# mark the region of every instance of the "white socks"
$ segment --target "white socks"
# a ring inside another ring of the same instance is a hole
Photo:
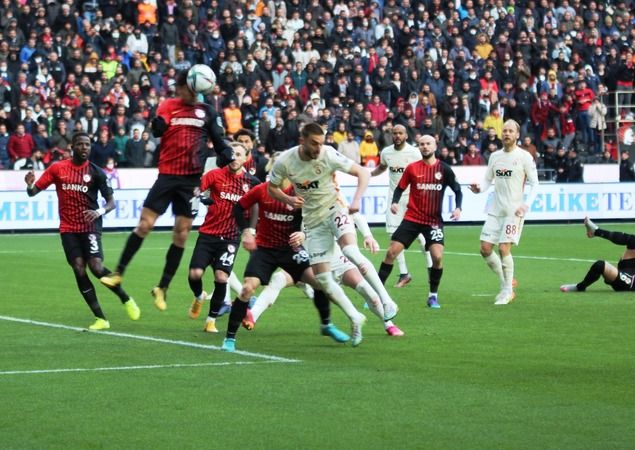
[[[426,241],[423,235],[419,234],[417,238],[419,241],[421,248],[422,252],[426,255],[427,268],[431,268],[433,264],[431,256],[429,251],[426,251]]]
[[[404,249],[396,258],[396,260],[398,264],[399,270],[399,274],[407,274],[408,270],[405,257],[405,251]]]
[[[384,323],[384,308],[377,293],[375,292],[366,280],[362,280],[354,289],[365,299],[366,303],[371,311],[380,318],[381,322]]]
[[[487,264],[494,273],[498,276],[500,281],[501,289],[504,289],[506,282],[501,260],[498,254],[494,251],[488,256],[484,257]],[[512,274],[513,272],[513,261],[512,263]]]
[[[381,300],[384,305],[394,303],[380,279],[373,265],[366,257],[362,255],[359,249],[356,245],[348,245],[342,248],[342,253],[357,266],[364,278],[371,286],[380,297]]]
[[[251,311],[254,321],[255,322],[266,309],[274,304],[280,293],[280,291],[286,287],[287,283],[286,277],[284,273],[280,271],[276,271],[271,278],[269,284],[262,290],[255,303],[251,306]]]
[[[510,254],[502,258],[502,269],[504,277],[504,289],[511,293],[513,287],[512,285],[514,273],[514,263],[513,258],[511,254]]]
[[[337,284],[333,276],[332,272],[324,272],[315,275],[316,278],[322,289],[327,296],[338,305],[349,318],[352,322],[359,320],[360,313],[351,302],[339,284]]]

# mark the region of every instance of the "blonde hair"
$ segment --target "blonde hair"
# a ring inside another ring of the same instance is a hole
[[[520,133],[521,129],[521,128],[518,122],[512,119],[507,119],[509,120],[505,121],[504,125],[511,124],[513,124],[515,127],[517,132]]]

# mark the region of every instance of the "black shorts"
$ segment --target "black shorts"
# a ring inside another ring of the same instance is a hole
[[[231,273],[235,260],[237,249],[238,251],[239,241],[225,240],[219,237],[207,234],[199,233],[195,247],[190,262],[190,269],[206,269],[209,265],[215,270],[221,270],[229,274]]]
[[[409,247],[419,234],[422,234],[426,240],[425,249],[428,250],[431,244],[437,244],[444,245],[444,238],[443,227],[432,227],[434,226],[420,224],[410,221],[404,219],[390,239],[402,243],[406,249]]]
[[[635,271],[631,270],[627,271],[619,271],[616,279],[611,283],[607,283],[616,291],[635,291]]]
[[[164,214],[170,204],[172,204],[172,210],[175,216],[183,216],[193,218],[191,202],[190,202],[193,197],[194,189],[200,186],[200,175],[172,175],[160,174],[150,190],[144,202],[143,206],[155,212],[160,215]]]
[[[310,267],[309,260],[309,256],[305,249],[301,247],[295,250],[291,249],[270,249],[260,247],[251,254],[244,273],[244,277],[254,277],[259,279],[263,285],[268,285],[273,272],[278,268],[280,268],[287,272],[293,279],[295,283],[300,281],[306,269]]]
[[[72,265],[77,258],[80,257],[86,261],[92,258],[98,258],[102,260],[104,259],[100,233],[90,232],[92,233],[61,233],[61,238],[62,244],[68,263]]]

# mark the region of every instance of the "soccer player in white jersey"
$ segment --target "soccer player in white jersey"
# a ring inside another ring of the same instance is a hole
[[[389,169],[389,182],[388,201],[390,205],[395,190],[407,165],[413,162],[421,160],[422,157],[420,151],[415,147],[407,143],[407,129],[402,125],[394,125],[392,132],[393,145],[388,146],[383,149],[380,154],[380,164],[371,172],[371,176],[377,176]],[[396,215],[391,210],[389,206],[386,210],[386,232],[392,235],[401,223],[403,219],[408,203],[410,191],[409,187],[403,194],[399,203]],[[400,288],[409,283],[412,279],[409,273],[404,253],[402,251],[396,258],[400,271],[399,279],[394,287]],[[432,267],[432,260],[429,251],[425,250],[427,244],[423,235],[419,234],[418,239],[420,243],[422,251],[426,254],[428,268]]]
[[[495,195],[488,209],[487,217],[480,236],[480,251],[487,264],[500,279],[501,290],[496,297],[495,305],[505,305],[511,302],[515,297],[512,284],[514,275],[514,263],[511,252],[512,244],[518,245],[521,235],[525,215],[531,200],[533,190],[538,184],[536,165],[531,155],[517,145],[520,134],[520,126],[515,120],[508,120],[504,123],[502,135],[503,150],[494,152],[489,159],[484,182],[480,185],[475,183],[470,185],[470,190],[475,193],[486,192],[493,182]],[[529,185],[526,204],[524,189],[525,184]],[[497,244],[500,256],[492,250]]]
[[[360,210],[361,196],[368,185],[370,176],[368,171],[329,146],[324,145],[325,137],[324,130],[317,123],[308,123],[303,128],[301,134],[302,140],[301,144],[286,151],[279,156],[272,169],[270,176],[269,194],[276,199],[297,208],[302,208],[303,218],[307,236],[306,246],[314,273],[318,282],[327,295],[341,307],[352,322],[352,343],[357,346],[362,340],[361,329],[366,317],[355,308],[340,286],[335,282],[330,265],[335,245],[340,245],[343,254],[359,268],[362,273],[368,272],[372,265],[368,259],[362,255],[357,244],[355,226],[350,215]],[[358,186],[347,210],[338,203],[338,193],[333,175],[337,171],[342,171],[358,177]],[[384,302],[385,320],[391,320],[397,313],[397,308],[393,301]],[[286,177],[295,185],[295,196],[290,196],[284,193],[280,187]],[[370,282],[372,287],[380,294],[381,281],[374,271],[376,280]]]

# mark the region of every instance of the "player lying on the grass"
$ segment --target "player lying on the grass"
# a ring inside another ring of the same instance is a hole
[[[596,261],[590,268],[584,279],[580,282],[576,284],[565,284],[560,287],[562,292],[582,292],[602,277],[605,283],[610,286],[616,291],[635,291],[635,235],[620,232],[604,230],[600,228],[587,217],[584,222],[588,238],[597,237],[604,238],[617,245],[626,246],[626,249],[623,254],[616,267],[603,260]]]
[[[199,235],[191,258],[188,281],[194,297],[188,316],[193,319],[198,317],[207,295],[204,291],[202,277],[207,267],[211,266],[214,271],[214,292],[210,302],[209,311],[204,328],[207,333],[218,333],[215,322],[220,313],[227,289],[227,281],[232,270],[240,241],[240,237],[233,213],[233,208],[240,198],[254,186],[260,181],[242,169],[246,158],[246,149],[241,143],[231,143],[234,160],[224,167],[214,169],[206,173],[201,180],[200,190],[203,194],[208,191],[212,203],[208,208],[203,224],[199,228]]]
[[[330,266],[337,283],[353,288],[364,298],[369,308],[380,320],[387,334],[391,336],[403,336],[404,334],[391,320],[385,321],[380,299],[378,295],[364,278],[356,266],[349,261],[341,252],[338,246],[335,246],[335,253]],[[253,329],[257,320],[266,309],[274,304],[283,288],[292,286],[296,284],[289,274],[282,270],[276,272],[268,286],[260,293],[255,302],[247,312],[246,316],[242,323],[245,328],[249,330]],[[295,236],[294,244],[299,245],[304,239],[304,233]],[[305,291],[306,295],[312,299],[312,294]]]
[[[246,314],[249,300],[261,284],[268,285],[275,269],[282,268],[296,282],[302,281],[311,285],[314,289],[314,303],[319,313],[321,322],[321,332],[339,342],[346,342],[351,338],[330,323],[330,310],[329,301],[317,282],[310,265],[308,254],[301,245],[300,230],[302,218],[301,211],[272,198],[268,193],[268,182],[257,186],[242,197],[234,207],[234,216],[242,235],[243,246],[251,252],[244,274],[243,286],[240,294],[233,303],[229,318],[226,337],[221,348],[226,351],[234,351],[237,331]],[[245,216],[245,211],[252,209],[256,204],[258,208],[258,217],[257,234],[253,228],[249,228]],[[293,195],[293,186],[286,182],[282,185],[285,195]],[[353,328],[353,345],[358,345],[361,341],[361,335]]]
[[[392,136],[393,144],[382,149],[380,155],[380,162],[375,169],[371,171],[371,176],[376,176],[388,170],[389,182],[388,201],[392,201],[394,192],[406,167],[411,163],[421,160],[421,154],[417,147],[410,145],[407,141],[407,131],[404,125],[395,125],[392,130]],[[393,213],[390,208],[386,208],[386,232],[391,236],[402,222],[408,203],[410,191],[408,187],[403,193],[399,202],[397,211]],[[396,258],[400,272],[398,281],[394,287],[400,288],[409,283],[412,279],[408,269],[404,252],[402,251]],[[425,238],[420,234],[418,239],[422,250],[425,254],[428,268],[432,267],[432,261],[429,250],[427,252]]]
[[[429,271],[429,292],[427,305],[432,308],[440,308],[438,301],[438,289],[443,271],[443,265],[442,261],[444,246],[443,221],[442,216],[444,190],[449,186],[455,194],[456,200],[456,206],[451,215],[451,220],[458,220],[460,216],[462,200],[461,188],[450,166],[436,159],[436,142],[434,136],[424,135],[419,137],[417,143],[422,156],[422,160],[408,164],[393,194],[391,209],[395,214],[398,210],[400,197],[406,189],[410,187],[410,197],[403,220],[391,238],[391,242],[379,271],[382,282],[386,280],[392,269],[395,258],[421,234],[425,237],[426,249],[430,251],[433,263]]]
[[[34,173],[30,170],[25,176],[28,196],[34,196],[52,184],[56,186],[59,207],[60,225],[59,230],[64,251],[68,262],[73,270],[79,290],[97,320],[88,329],[95,330],[103,330],[111,327],[101,308],[94,287],[87,274],[86,265],[97,279],[107,275],[112,272],[103,266],[103,253],[101,240],[102,216],[115,208],[113,192],[105,174],[99,167],[89,161],[91,142],[89,135],[85,133],[75,133],[72,138],[72,159],[59,161],[47,168],[36,182]],[[134,300],[119,286],[108,288],[119,297],[129,317],[133,320],[139,320],[140,311]],[[105,207],[100,207],[98,203],[98,192],[106,201]]]

